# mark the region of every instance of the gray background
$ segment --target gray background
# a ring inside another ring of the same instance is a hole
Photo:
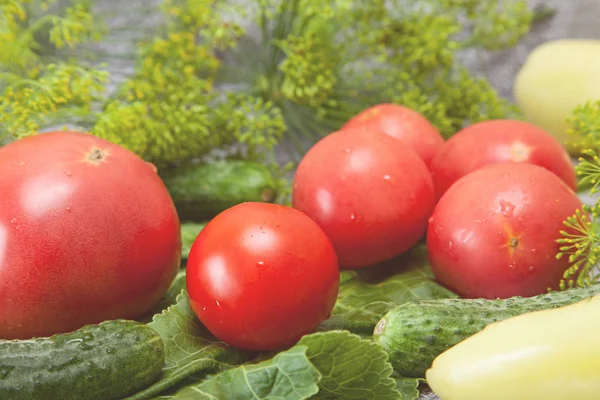
[[[556,15],[551,19],[537,25],[530,34],[526,37],[515,47],[509,50],[486,54],[476,53],[464,54],[464,62],[475,71],[488,78],[504,97],[512,98],[512,88],[513,78],[532,49],[545,41],[562,38],[585,38],[600,39],[600,0],[529,0],[532,6],[543,4],[557,9]],[[118,11],[114,17],[109,21],[109,26],[119,31],[107,38],[101,46],[101,50],[111,53],[109,65],[112,75],[117,78],[125,76],[132,71],[131,54],[134,50],[132,38],[142,36],[150,31],[157,20],[155,16],[141,14],[140,9],[146,9],[153,4],[158,2],[154,0],[134,0],[130,1],[102,0],[97,3],[98,12],[105,12]],[[423,393],[421,399],[434,400],[439,398],[431,393]],[[127,31],[128,36],[125,40],[119,33],[123,30]]]

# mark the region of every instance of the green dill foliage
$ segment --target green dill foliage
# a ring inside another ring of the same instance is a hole
[[[227,52],[224,63],[228,73],[222,75],[223,80],[273,103],[282,111],[286,126],[286,139],[301,153],[304,147],[341,126],[345,121],[364,108],[382,102],[400,103],[420,111],[448,137],[466,124],[486,119],[518,116],[517,109],[499,96],[486,80],[475,76],[456,60],[459,51],[475,48],[493,50],[512,46],[530,29],[533,14],[524,1],[500,0],[427,0],[418,2],[399,0],[335,0],[258,0],[255,7],[247,12],[246,20],[253,22],[247,30],[248,35],[240,37],[238,45]]]
[[[210,154],[212,150],[226,148],[243,154],[247,159],[264,158],[278,142],[285,128],[281,113],[270,101],[244,93],[224,92],[217,87],[216,82],[221,65],[218,53],[232,48],[244,31],[238,24],[227,21],[224,16],[233,10],[232,6],[213,0],[188,0],[178,3],[167,1],[163,8],[166,18],[163,32],[148,43],[142,45],[135,74],[120,86],[117,96],[106,103],[91,131],[94,135],[102,137],[124,146],[160,166],[167,165]]]
[[[561,232],[561,237],[557,240],[561,246],[557,258],[568,257],[570,265],[561,284],[562,289],[578,286],[588,286],[598,281],[600,277],[600,270],[597,265],[600,260],[600,200],[596,196],[600,191],[600,101],[592,102],[590,101],[576,107],[568,120],[570,124],[569,133],[577,137],[577,145],[584,149],[576,167],[579,188],[587,188],[590,196],[595,197],[595,204],[585,205],[583,209],[567,219],[564,223],[568,229]]]
[[[226,149],[236,156],[273,162],[273,149],[283,141],[296,159],[317,140],[336,129],[362,109],[381,102],[401,103],[422,113],[447,137],[467,124],[491,118],[518,117],[516,106],[501,98],[487,80],[474,75],[456,59],[459,52],[471,49],[494,50],[511,47],[529,30],[535,15],[524,0],[308,0],[165,0],[157,10],[163,18],[138,49],[135,72],[107,99],[98,98],[108,77],[104,72],[66,63],[48,68],[51,57],[38,49],[45,47],[62,56],[82,43],[96,39],[100,31],[85,0],[56,0],[43,3],[0,0],[10,21],[6,32],[15,37],[7,42],[27,42],[20,56],[21,68],[17,74],[36,70],[18,82],[9,70],[10,84],[0,98],[0,130],[13,138],[27,135],[56,122],[76,124],[82,129],[126,147],[161,168]],[[2,66],[12,64],[11,45],[6,45]],[[65,86],[65,75],[74,81]]]
[[[75,62],[68,61],[77,45],[96,39],[101,35],[101,26],[97,24],[90,10],[90,4],[82,1],[32,1],[0,0],[0,142],[36,133],[40,130],[54,124],[71,122],[90,113],[92,107],[103,89],[108,77],[106,72],[88,67],[82,59]]]
[[[588,101],[578,106],[574,109],[572,114],[567,120],[570,126],[567,133],[578,139],[570,141],[572,146],[577,149],[584,150],[600,150],[600,100],[596,101]],[[585,178],[586,173],[585,168],[582,172]]]

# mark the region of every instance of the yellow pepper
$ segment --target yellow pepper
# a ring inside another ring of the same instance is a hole
[[[540,45],[532,51],[519,71],[515,80],[513,89],[515,98],[522,110],[527,120],[552,134],[568,148],[573,154],[577,151],[569,142],[577,142],[578,136],[567,134],[568,126],[566,118],[570,116],[575,107],[589,101],[600,100],[600,40],[584,39],[561,39],[547,42]]]
[[[600,400],[600,295],[563,307],[524,314],[489,325],[478,333],[459,343],[438,356],[426,374],[427,381],[433,391],[443,400]]]

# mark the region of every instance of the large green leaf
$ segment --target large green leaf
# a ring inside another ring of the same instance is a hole
[[[417,400],[420,395],[419,386],[422,381],[421,379],[403,377],[395,371],[392,376],[396,381],[396,388],[402,395],[402,400]]]
[[[318,392],[318,383],[321,377],[319,372],[308,359],[305,346],[296,346],[288,350],[280,353],[272,359],[255,364],[243,365],[222,372],[198,384],[187,386],[173,395],[164,399],[181,400],[244,400],[248,399],[263,400],[303,400],[311,397]]]
[[[380,347],[370,340],[360,338],[359,336],[345,331],[327,331],[304,336],[297,345],[308,347],[307,353],[310,360],[320,372],[322,377],[319,383],[320,390],[318,395],[318,399],[395,400],[402,399],[401,395],[396,389],[396,381],[391,377],[393,370],[391,365],[388,361],[388,356]]]
[[[182,291],[178,297],[176,303],[160,314],[155,315],[152,322],[148,324],[159,333],[164,342],[166,362],[161,378],[151,386],[129,398],[129,400],[137,400],[151,398],[189,377],[196,376],[200,373],[208,373],[229,368],[244,362],[251,358],[251,354],[228,346],[212,336],[196,317],[190,306],[186,291]]]
[[[337,302],[330,318],[320,326],[320,330],[341,329],[347,329],[357,333],[371,335],[376,324],[385,313],[395,306],[416,300],[457,297],[456,295],[436,282],[429,267],[425,245],[418,245],[410,251],[396,258],[374,266],[359,270],[342,272],[339,293]]]

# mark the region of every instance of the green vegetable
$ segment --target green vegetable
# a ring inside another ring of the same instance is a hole
[[[206,226],[205,222],[201,223],[185,222],[181,224],[182,251],[182,259],[186,260],[188,257],[192,246],[197,237],[202,230]]]
[[[600,293],[600,284],[589,287],[572,289],[567,291],[555,292],[527,298],[517,297],[496,300],[474,299],[442,299],[418,301],[399,306],[388,312],[380,321],[374,330],[373,339],[388,353],[393,366],[402,376],[422,378],[437,356],[454,345],[480,331],[489,324],[525,313],[568,305]]]
[[[158,334],[147,326],[133,321],[115,320],[93,325],[87,325],[74,332],[29,340],[0,340],[0,398],[14,400],[31,400],[35,399],[52,400],[79,400],[83,397],[87,400],[103,400],[120,399],[149,385],[157,379],[162,370],[165,358],[163,342]]]
[[[273,202],[276,198],[278,187],[278,181],[266,166],[259,163],[241,160],[222,160],[209,163],[189,164],[166,171],[161,176],[175,203],[180,219],[186,221],[202,222],[215,216],[226,209],[242,202]]]
[[[416,300],[457,297],[454,293],[439,285],[434,279],[428,263],[425,245],[417,245],[408,252],[398,257],[371,267],[356,271],[343,271],[341,275],[339,295],[335,306],[329,319],[323,322],[320,328],[325,330],[338,329],[345,329],[364,335],[371,335],[376,324],[386,312],[396,306]]]

